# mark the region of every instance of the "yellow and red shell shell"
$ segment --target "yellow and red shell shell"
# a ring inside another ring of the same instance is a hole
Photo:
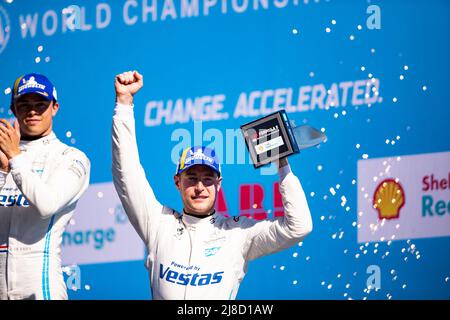
[[[405,202],[405,194],[403,188],[400,183],[399,183],[393,179],[385,179],[379,184],[375,190],[373,198],[373,207],[378,211],[379,219],[393,219],[398,218],[400,213],[400,209],[404,206]]]

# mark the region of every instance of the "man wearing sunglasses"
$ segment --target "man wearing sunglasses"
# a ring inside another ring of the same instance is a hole
[[[304,192],[298,179],[291,171],[286,159],[280,160],[279,165],[280,190],[283,200],[285,216],[270,220],[258,221],[244,217],[234,217],[228,218],[216,213],[214,209],[218,192],[221,188],[222,176],[218,158],[213,150],[202,146],[187,148],[181,155],[174,177],[174,184],[180,194],[183,204],[182,213],[160,203],[146,179],[144,170],[140,164],[135,133],[133,97],[143,86],[143,77],[137,71],[121,73],[115,78],[116,104],[113,119],[112,135],[113,155],[113,178],[116,189],[129,219],[148,249],[146,265],[149,271],[153,299],[235,299],[241,282],[246,274],[249,262],[257,258],[286,249],[303,240],[312,230],[312,220]]]
[[[13,126],[5,119],[0,119],[0,282],[0,299],[68,299],[61,267],[60,248],[63,232],[72,215],[78,200],[89,185],[90,162],[84,153],[59,141],[53,131],[53,119],[59,110],[56,89],[46,76],[33,73],[17,78],[13,87],[10,107],[16,119]]]

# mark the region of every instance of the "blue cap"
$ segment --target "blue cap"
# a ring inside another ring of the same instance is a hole
[[[195,147],[186,148],[183,152],[178,162],[176,173],[177,175],[195,165],[205,165],[217,172],[219,176],[221,175],[220,164],[219,160],[216,154],[215,150],[202,146],[193,146]]]
[[[57,94],[56,89],[49,79],[43,75],[34,73],[30,73],[20,77],[15,80],[14,84],[11,99],[11,105],[12,107],[16,99],[25,94],[35,93],[40,95],[49,101],[57,100]]]

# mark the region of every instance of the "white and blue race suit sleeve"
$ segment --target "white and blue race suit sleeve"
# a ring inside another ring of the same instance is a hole
[[[65,161],[61,162],[47,181],[43,181],[40,177],[32,172],[31,163],[26,159],[24,154],[20,154],[10,160],[11,172],[15,183],[27,200],[36,208],[43,219],[50,217],[78,201],[89,185],[90,166],[89,161],[85,155],[78,150],[76,150],[67,155]]]
[[[305,195],[298,178],[292,173],[289,164],[279,169],[279,186],[284,208],[284,216],[269,220],[256,221],[252,219],[246,219],[242,221],[242,226],[247,233],[246,242],[244,249],[248,260],[252,260],[290,247],[303,240],[312,230],[312,219]]]
[[[160,217],[162,214],[163,207],[157,200],[151,187],[148,182],[143,168],[140,163],[138,149],[135,134],[135,124],[133,110],[134,106],[117,104],[113,118],[112,135],[112,158],[113,162],[112,167],[114,185],[131,223],[145,244],[152,242],[149,236],[156,236],[156,230],[160,222]]]

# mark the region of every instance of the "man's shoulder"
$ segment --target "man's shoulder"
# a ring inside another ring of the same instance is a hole
[[[77,148],[72,146],[70,146],[64,143],[59,140],[55,143],[55,148],[58,154],[59,154],[64,157],[76,158],[80,160],[85,160],[89,161],[88,157],[87,156],[84,152]]]
[[[222,215],[218,215],[219,220],[218,222],[231,228],[235,227],[239,227],[243,228],[251,226],[257,222],[259,222],[257,220],[244,216],[240,215],[227,217]]]
[[[77,148],[68,145],[62,142],[58,139],[55,139],[51,146],[50,157],[52,162],[57,166],[63,163],[70,163],[70,167],[76,167],[80,170],[86,174],[90,171],[90,161],[86,154]]]
[[[162,212],[167,218],[172,219],[180,219],[182,216],[182,214],[176,210],[168,206],[164,205],[163,204]]]

